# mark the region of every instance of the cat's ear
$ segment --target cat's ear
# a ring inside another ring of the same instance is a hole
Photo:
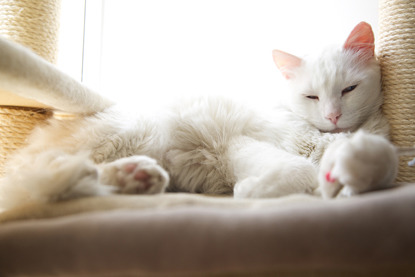
[[[347,50],[351,50],[359,53],[363,57],[368,59],[374,57],[374,35],[371,26],[365,22],[361,22],[353,29],[349,36],[344,44],[343,48]]]
[[[293,77],[293,70],[301,65],[302,61],[301,59],[295,56],[279,50],[273,50],[272,55],[273,53],[273,59],[275,63],[281,72],[283,76],[287,79],[289,79]]]

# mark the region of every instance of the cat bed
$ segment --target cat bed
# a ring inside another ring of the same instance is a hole
[[[184,194],[170,194],[154,196],[119,196],[79,200],[75,203],[50,204],[49,209],[45,207],[26,207],[26,215],[33,214],[44,217],[61,216],[51,219],[16,221],[17,214],[8,213],[9,219],[15,221],[0,225],[0,276],[7,276],[324,276],[414,276],[415,265],[415,186],[406,186],[389,190],[367,194],[348,199],[327,201],[301,196],[263,200],[239,200]],[[88,209],[93,211],[93,206],[106,206],[108,210],[61,217],[68,214]],[[1,220],[6,220],[8,216],[3,215]]]
[[[216,276],[414,276],[415,269],[415,186],[409,185],[388,190],[370,193],[347,199],[340,199],[328,201],[309,196],[297,195],[276,199],[246,200],[185,194],[167,194],[152,196],[119,196],[88,198],[52,204],[33,204],[0,213],[0,276]],[[407,40],[408,33],[413,39],[415,35],[414,13],[415,5],[413,1],[382,0],[381,5],[381,26],[379,58],[382,66],[385,96],[385,111],[391,123],[391,139],[397,146],[412,147],[415,140],[415,109],[413,68],[414,62],[414,40]],[[22,102],[3,102],[1,109],[9,121],[0,118],[0,127],[24,132],[10,115],[17,110],[25,110],[26,118],[23,122],[34,120],[24,133],[29,133],[33,126],[50,116],[49,110],[17,107]],[[407,166],[408,156],[401,161],[398,182],[415,182],[415,168]],[[6,159],[9,154],[2,147],[0,155]],[[75,88],[85,92],[85,88],[73,83]],[[29,83],[26,89],[32,89],[37,83]],[[12,1],[17,3],[30,2],[49,2],[44,1]],[[16,144],[15,148],[21,147],[25,138]],[[8,89],[12,96],[19,92]],[[51,84],[46,84],[44,88],[52,88]],[[401,73],[410,77],[402,79]],[[7,144],[1,142],[0,147]]]

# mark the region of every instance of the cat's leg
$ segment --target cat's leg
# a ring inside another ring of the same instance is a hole
[[[229,155],[236,179],[236,183],[234,187],[234,197],[239,198],[260,198],[279,197],[291,194],[300,193],[312,193],[317,186],[317,172],[315,167],[310,161],[303,157],[291,154],[278,148],[271,144],[247,138],[242,138],[235,141],[229,149]]]
[[[169,182],[169,175],[164,169],[157,164],[156,160],[146,156],[132,156],[130,157],[122,158],[112,162],[100,165],[100,178],[99,176],[100,183],[116,187],[118,193],[129,194],[152,194],[164,192]]]
[[[164,191],[169,179],[168,174],[153,159],[143,156],[136,156],[120,159],[110,163],[99,165],[94,164],[88,157],[88,153],[69,154],[58,149],[54,149],[27,156],[16,156],[9,165],[10,170],[7,175],[0,179],[0,210],[7,209],[34,202],[54,202],[90,196],[106,196],[117,192],[126,193],[158,193]]]
[[[320,188],[324,198],[333,198],[339,193],[346,196],[357,194],[390,186],[396,177],[398,164],[398,158],[396,149],[390,142],[381,136],[369,134],[360,130],[350,138],[345,138],[334,141],[325,152],[322,159],[319,172],[319,180]]]
[[[33,202],[53,202],[70,199],[88,196],[106,195],[111,194],[114,189],[112,187],[103,185],[98,182],[98,171],[96,166],[88,157],[87,153],[74,155],[68,154],[60,150],[57,149],[41,152],[35,155],[21,156],[17,156],[10,162],[8,174],[0,179],[0,208],[6,209]]]

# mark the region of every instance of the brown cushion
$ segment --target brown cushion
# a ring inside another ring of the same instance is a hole
[[[243,273],[270,276],[279,273],[283,276],[366,276],[411,276],[415,271],[415,186],[408,186],[372,193],[344,200],[319,201],[273,205],[226,208],[193,203],[188,205],[149,209],[128,209],[85,213],[49,219],[14,221],[0,225],[0,276],[110,276],[198,276],[211,273],[228,276],[239,276]],[[230,202],[234,199],[220,199]]]

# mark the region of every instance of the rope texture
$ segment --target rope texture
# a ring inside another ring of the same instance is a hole
[[[56,62],[58,39],[60,4],[60,0],[0,0],[0,35],[25,46],[31,49],[40,56],[52,63]],[[25,145],[26,139],[32,130],[51,116],[51,112],[43,109],[34,108],[14,107],[0,106],[0,176],[4,175],[5,164],[9,156],[15,151]]]
[[[42,123],[52,115],[51,111],[44,109],[17,107],[0,107],[0,176],[4,175],[4,166],[8,157],[15,151],[25,145],[29,133],[37,126]]]
[[[30,48],[36,53],[50,62],[55,63],[56,61],[58,32],[59,28],[60,0],[0,0],[0,34],[7,38]]]
[[[415,146],[415,1],[411,0],[380,0],[380,29],[378,57],[381,65],[384,99],[383,110],[388,119],[391,126],[391,131],[390,133],[392,142],[399,147],[411,147]],[[400,159],[399,173],[396,182],[415,182],[415,167],[410,167],[407,163],[414,157],[404,156]]]

